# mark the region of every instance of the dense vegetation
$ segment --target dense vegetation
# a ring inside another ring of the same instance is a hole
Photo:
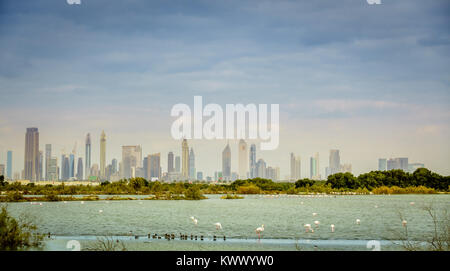
[[[97,186],[83,185],[67,185],[63,183],[56,185],[36,185],[32,183],[25,185],[13,182],[7,184],[0,175],[0,191],[5,195],[0,198],[3,201],[23,201],[23,195],[45,195],[47,201],[60,200],[59,195],[94,195],[98,194],[115,195],[132,195],[136,194],[149,195],[155,195],[147,199],[187,199],[196,200],[205,198],[202,194],[258,194],[281,193],[289,194],[308,193],[344,193],[349,192],[361,194],[373,193],[378,194],[424,193],[449,192],[450,176],[445,177],[421,167],[413,173],[406,173],[401,170],[379,171],[374,171],[356,176],[350,173],[339,173],[329,176],[326,181],[316,181],[308,179],[302,179],[295,182],[274,182],[268,179],[257,178],[244,180],[239,180],[226,184],[213,184],[202,182],[177,182],[169,183],[156,181],[150,182],[142,178],[133,178],[112,183],[104,182]]]

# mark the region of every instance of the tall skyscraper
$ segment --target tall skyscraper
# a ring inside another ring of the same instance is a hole
[[[149,162],[148,171],[149,169],[148,177],[151,181],[152,178],[157,178],[159,181],[161,178],[161,174],[160,157],[160,153],[154,153],[156,154],[149,155],[148,158],[148,164]]]
[[[55,157],[53,157],[49,159],[48,170],[48,176],[47,180],[50,181],[57,181],[58,179],[58,173],[57,158]]]
[[[408,158],[396,158],[398,167],[405,172],[408,172],[409,169],[408,168],[409,163]]]
[[[49,180],[49,171],[50,161],[52,153],[52,149],[51,144],[46,144],[45,147],[45,180]]]
[[[90,134],[88,133],[86,137],[85,146],[85,171],[86,179],[88,179],[90,175],[91,163],[91,143]]]
[[[231,150],[229,145],[228,142],[225,148],[222,153],[222,175],[224,180],[231,180]]]
[[[319,153],[316,153],[315,156],[310,158],[310,178],[314,180],[319,180],[321,179],[320,172],[319,157]]]
[[[75,175],[75,156],[73,153],[69,155],[69,178],[73,178]]]
[[[27,128],[26,136],[25,140],[24,175],[24,179],[32,181],[38,181],[40,176],[39,167],[39,135],[38,128]]]
[[[100,142],[100,176],[101,178],[105,178],[106,157],[106,136],[104,131],[103,130],[101,135]]]
[[[43,152],[41,149],[39,152],[39,180],[43,180],[44,178],[43,179],[44,169],[43,171],[44,167],[44,161]]]
[[[339,150],[330,150],[329,164],[330,174],[335,174],[340,172],[340,157]]]
[[[242,139],[240,139],[239,144],[238,159],[239,157],[238,170],[239,178],[242,179],[247,179],[248,166],[249,164],[248,160],[249,156],[248,157],[247,143]]]
[[[114,174],[118,172],[118,168],[117,159],[113,158],[115,159],[112,159],[111,166],[112,166],[111,170],[111,174]]]
[[[178,173],[182,172],[181,171],[181,160],[180,156],[176,156],[175,159],[175,171]]]
[[[264,160],[263,159],[259,159],[256,165],[257,176],[255,177],[261,178],[265,178],[266,176],[266,164]]]
[[[291,153],[290,156],[290,172],[291,170],[290,179],[293,180],[297,180],[301,179],[301,160],[300,156],[295,156],[294,153]]]
[[[383,158],[379,158],[381,159],[378,159],[378,170],[381,171],[385,171],[387,168],[387,159]]]
[[[77,172],[76,176],[77,180],[83,180],[83,161],[81,157],[78,158],[77,167]]]
[[[68,156],[64,156],[64,168],[63,175],[62,173],[63,179],[61,180],[69,180],[70,178],[70,167],[69,158]]]
[[[148,180],[150,180],[150,171],[149,158],[148,158],[149,156],[145,157],[144,156],[143,162],[144,178]]]
[[[195,180],[196,176],[195,159],[195,155],[192,147],[191,147],[189,155],[189,179],[191,180]]]
[[[256,145],[254,144],[252,144],[250,148],[249,157],[249,162],[250,178],[255,178],[256,176]]]
[[[138,146],[122,146],[122,168],[123,172],[122,173],[122,177],[127,179],[130,178],[135,177],[136,168],[138,168],[142,167],[142,150],[141,146],[136,145]]]
[[[12,151],[7,151],[7,159],[6,172],[6,176],[8,179],[12,179]]]
[[[167,172],[170,173],[174,172],[174,156],[173,152],[169,152],[168,155],[168,167]]]
[[[189,149],[188,144],[186,139],[183,139],[182,144],[182,177],[185,180],[189,178]]]

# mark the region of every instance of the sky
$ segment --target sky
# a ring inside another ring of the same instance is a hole
[[[446,0],[425,1],[419,0],[382,1],[381,5],[369,5],[365,0],[269,1],[215,1],[211,0],[195,1],[124,1],[82,0],[80,5],[69,5],[65,0],[31,1],[0,1],[0,163],[6,163],[6,150],[13,150],[13,172],[23,170],[26,127],[39,127],[40,149],[45,150],[45,144],[52,144],[54,157],[72,151],[76,142],[75,152],[84,159],[84,142],[87,132],[92,136],[92,163],[99,163],[100,134],[103,129],[107,137],[107,161],[121,158],[121,145],[142,145],[144,155],[161,152],[163,171],[167,170],[167,152],[181,153],[181,141],[171,138],[170,129],[175,118],[170,116],[171,107],[181,102],[193,106],[194,95],[203,96],[204,103],[231,104],[280,104],[280,143],[277,150],[257,151],[257,158],[263,158],[268,165],[280,167],[282,179],[289,174],[289,153],[293,152],[302,158],[302,177],[309,177],[309,158],[319,151],[322,176],[328,163],[330,149],[340,149],[342,163],[351,163],[355,175],[377,169],[379,158],[408,157],[410,161],[424,163],[426,167],[443,175],[450,175],[450,2]],[[221,153],[227,142],[223,140],[192,140],[188,142],[196,154],[196,168],[208,177],[221,168]],[[231,140],[232,171],[237,171],[237,140]]]

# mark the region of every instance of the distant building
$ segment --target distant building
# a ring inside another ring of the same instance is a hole
[[[379,158],[381,159],[378,159],[378,170],[381,171],[386,171],[387,167],[387,159],[383,158]]]
[[[57,158],[56,157],[52,157],[49,159],[48,172],[47,181],[57,181],[59,178],[57,162]]]
[[[203,181],[203,172],[199,171],[198,173],[197,171],[197,180],[202,181]]]
[[[169,152],[168,155],[168,167],[167,172],[170,173],[174,172],[175,171],[174,164],[174,156],[173,152]]]
[[[399,164],[398,166],[397,160],[390,158],[392,159],[387,160],[387,170],[399,169]]]
[[[80,156],[78,159],[77,166],[77,170],[76,179],[79,180],[83,180],[83,160]]]
[[[224,180],[231,180],[231,150],[229,145],[228,142],[225,148],[222,153],[222,173]]]
[[[255,178],[256,176],[256,145],[254,144],[252,144],[250,148],[249,157],[249,164],[250,178]]]
[[[39,169],[39,135],[38,128],[27,128],[25,139],[25,146],[24,169],[24,179],[31,181],[39,181],[40,174]]]
[[[330,150],[329,164],[330,174],[335,174],[340,172],[340,157],[339,150]]]
[[[181,173],[181,160],[180,156],[176,156],[175,159],[175,170],[177,173]]]
[[[148,179],[152,180],[156,179],[160,180],[161,178],[161,174],[160,157],[160,153],[154,153],[156,154],[149,155],[147,159],[148,161]]]
[[[299,156],[295,156],[294,153],[291,153],[290,156],[290,180],[297,180],[301,179],[301,157]]]
[[[45,180],[49,181],[49,172],[50,160],[52,156],[52,148],[51,144],[46,144],[45,147]]]
[[[316,180],[320,180],[321,179],[320,170],[319,157],[319,153],[316,153],[315,156],[310,158],[310,179]]]
[[[256,165],[257,176],[255,177],[261,178],[265,178],[266,176],[266,164],[264,160],[263,159],[259,159]]]
[[[189,155],[189,179],[191,180],[195,180],[196,174],[195,159],[195,155],[192,147],[191,147]]]
[[[126,179],[135,177],[136,172],[136,168],[138,168],[142,167],[142,150],[141,146],[137,145],[133,145],[135,146],[122,146],[122,177]]]
[[[239,147],[238,154],[238,170],[239,178],[242,179],[247,179],[247,175],[249,163],[248,161],[249,155],[248,157],[247,143],[242,139],[240,139],[238,149]]]
[[[8,179],[12,179],[12,151],[7,151],[7,157],[6,172],[6,176]]]
[[[91,174],[90,175],[91,163],[91,143],[90,134],[88,133],[86,137],[85,146],[85,171],[86,179],[88,179]]]
[[[280,178],[280,171],[278,167],[272,167],[268,166],[266,170],[265,178],[270,179],[273,181],[278,181]]]
[[[340,167],[340,172],[343,173],[347,173],[345,172],[352,173],[352,165],[350,164],[342,164]]]
[[[5,177],[6,175],[6,169],[5,171],[6,168],[4,164],[0,164],[0,176],[1,176]]]
[[[182,144],[182,176],[186,181],[189,177],[189,149],[188,144],[186,139],[183,139]]]
[[[105,177],[106,159],[106,136],[104,131],[102,131],[100,141],[100,176],[103,180]]]

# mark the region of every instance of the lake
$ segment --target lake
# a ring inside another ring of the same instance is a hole
[[[420,241],[426,240],[433,232],[434,228],[431,218],[422,208],[431,204],[439,216],[450,207],[450,195],[345,195],[332,196],[320,195],[313,196],[287,195],[246,195],[245,199],[231,200],[220,199],[220,195],[207,195],[208,199],[199,201],[172,200],[174,201],[153,200],[109,201],[63,202],[43,202],[41,206],[28,203],[8,203],[8,209],[15,216],[24,213],[33,216],[40,230],[45,233],[50,232],[52,237],[46,240],[45,250],[67,250],[66,245],[68,240],[78,240],[83,248],[95,242],[97,236],[111,235],[123,240],[129,250],[304,250],[368,250],[366,241],[375,240],[381,241],[381,250],[396,250],[402,248],[394,241],[400,239],[404,230],[400,216],[407,220],[407,225],[409,238]],[[162,235],[172,232],[177,236],[176,240],[152,239],[147,237],[148,233]],[[179,240],[179,234],[204,236],[204,240]],[[260,242],[254,230],[264,224],[264,231]],[[305,231],[304,224],[311,224],[315,233]],[[224,229],[219,230],[213,225],[219,221]],[[197,226],[191,221],[191,215],[198,219]],[[335,224],[335,232],[331,231],[330,224]],[[218,236],[216,242],[212,239],[214,235]],[[314,221],[319,221],[319,225],[315,226]],[[355,223],[358,218],[361,224]]]

